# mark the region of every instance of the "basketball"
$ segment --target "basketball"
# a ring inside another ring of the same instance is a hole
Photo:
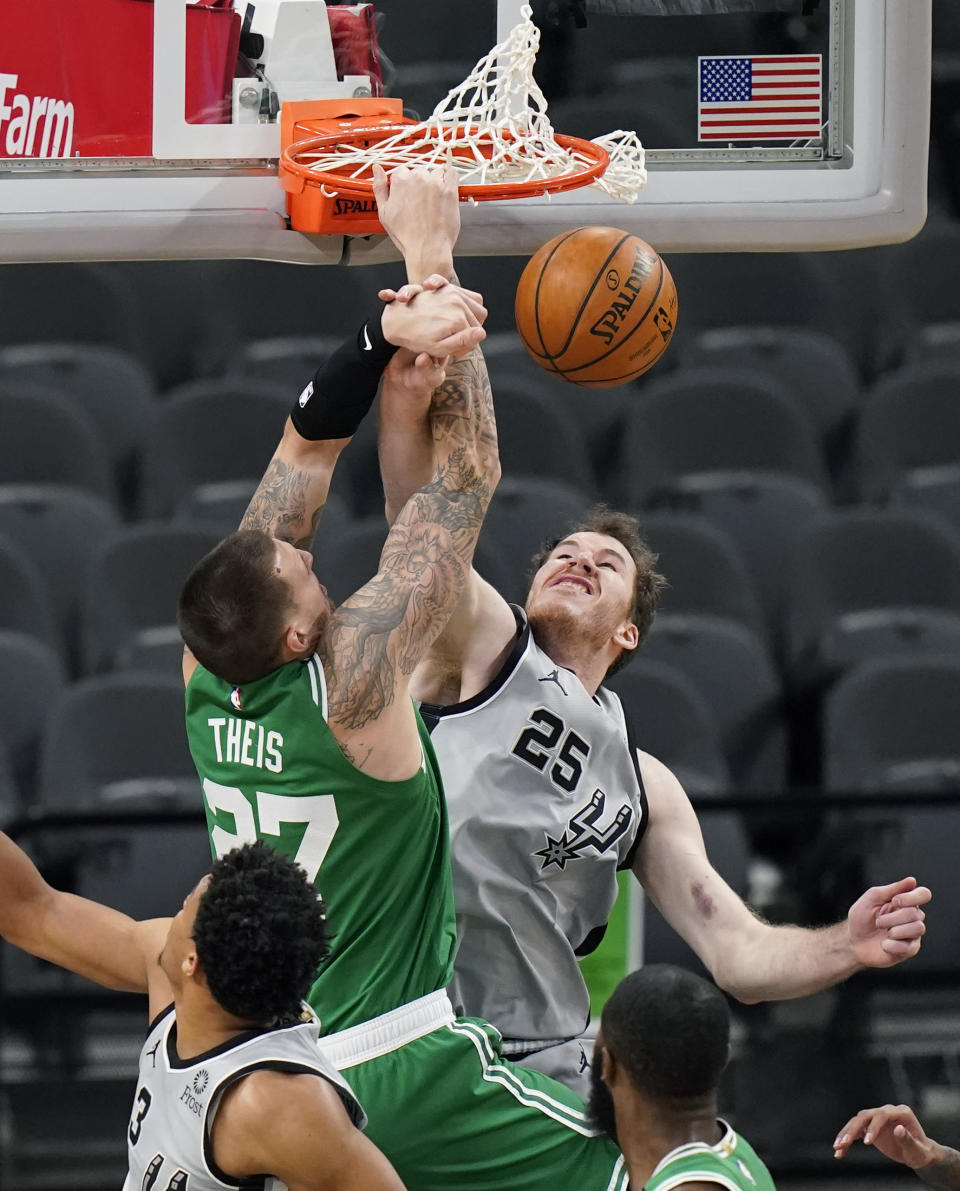
[[[543,245],[525,266],[516,291],[515,315],[518,332],[527,352],[544,370],[575,384],[597,388],[618,386],[646,372],[660,358],[671,340],[677,317],[677,295],[673,280],[661,256],[642,239],[615,228],[590,226],[563,233]]]

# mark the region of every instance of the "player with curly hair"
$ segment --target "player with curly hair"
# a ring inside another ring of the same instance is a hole
[[[301,1005],[328,950],[324,904],[299,866],[259,841],[226,853],[188,894],[174,918],[138,922],[115,910],[50,887],[24,851],[0,832],[0,936],[24,950],[110,988],[148,994],[151,1025],[141,1053],[138,1083],[128,1133],[128,1172],[124,1191],[148,1187],[189,1187],[191,1191],[218,1191],[270,1176],[294,1191],[403,1191],[403,1185],[388,1161],[360,1131],[366,1120],[351,1090],[317,1048],[318,1025]]]

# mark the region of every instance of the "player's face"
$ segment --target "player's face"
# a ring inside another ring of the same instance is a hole
[[[183,960],[193,949],[193,929],[200,901],[210,881],[210,874],[206,874],[184,899],[181,909],[173,918],[159,960],[161,967],[176,988],[179,984],[183,974],[181,965]]]
[[[633,601],[637,567],[628,551],[617,539],[590,531],[574,533],[558,544],[533,578],[526,606],[531,619],[548,619],[552,616],[613,630],[619,623],[628,620]]]
[[[307,631],[333,611],[333,604],[325,588],[320,582],[313,570],[313,557],[310,552],[296,547],[285,541],[276,538],[275,564],[277,573],[289,588],[292,608],[289,618],[295,627]]]

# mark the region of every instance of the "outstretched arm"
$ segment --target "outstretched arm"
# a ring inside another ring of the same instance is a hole
[[[851,907],[845,921],[820,929],[772,925],[756,916],[713,868],[707,856],[696,815],[676,777],[656,759],[641,752],[640,765],[650,804],[650,822],[637,853],[634,870],[645,890],[670,923],[699,956],[720,986],[745,1003],[801,997],[836,984],[865,967],[890,967],[918,953],[925,928],[923,907],[932,895],[911,876],[888,886],[871,888]]]
[[[834,1143],[834,1157],[841,1158],[845,1156],[854,1142],[859,1139],[866,1145],[872,1145],[886,1156],[911,1168],[927,1184],[942,1191],[960,1191],[960,1153],[928,1138],[912,1110],[906,1105],[888,1105],[882,1107],[862,1110],[842,1127]]]
[[[172,999],[172,991],[156,960],[169,926],[169,919],[138,922],[119,912],[86,899],[54,889],[48,885],[28,856],[5,834],[0,831],[0,935],[14,946],[109,988],[133,992],[149,992],[158,1009]]]

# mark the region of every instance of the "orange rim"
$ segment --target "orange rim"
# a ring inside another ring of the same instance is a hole
[[[409,123],[364,127],[360,125],[294,143],[283,150],[280,161],[282,167],[316,185],[326,186],[340,193],[367,197],[372,195],[372,162],[359,167],[360,173],[353,177],[335,167],[314,168],[302,161],[303,156],[340,145],[352,145],[364,142],[372,144],[394,137],[410,128]],[[484,201],[528,197],[571,190],[587,185],[603,173],[609,163],[609,154],[602,146],[577,137],[555,134],[555,140],[560,147],[585,159],[581,167],[555,177],[516,181],[499,181],[459,186],[460,200]],[[470,127],[462,126],[435,126],[410,132],[410,144],[401,142],[399,146],[409,150],[422,146],[424,154],[436,148],[437,137],[450,142],[456,157],[456,141],[464,138]],[[464,149],[461,154],[464,160],[475,161],[475,154]],[[342,168],[354,174],[359,168],[355,162]],[[381,162],[387,170],[405,162],[391,162]],[[475,144],[483,151],[485,144],[481,133]]]

